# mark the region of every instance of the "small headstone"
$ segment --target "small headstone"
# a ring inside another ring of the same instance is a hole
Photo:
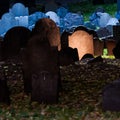
[[[103,58],[100,56],[99,56],[95,57],[95,58],[88,61],[87,64],[95,63],[99,62],[103,62]]]
[[[60,50],[59,53],[59,65],[61,66],[73,64],[77,61],[79,61],[78,53],[77,48],[74,48],[74,49],[70,47],[66,47],[66,48]]]
[[[10,29],[13,27],[18,26],[18,21],[17,21],[12,13],[5,13],[4,15],[3,13],[1,20],[0,25],[1,23],[2,28],[1,29],[3,30],[0,30],[1,31],[3,31],[5,33]]]
[[[31,32],[28,28],[21,26],[17,26],[15,27],[14,27],[8,30],[4,36],[3,40],[3,44],[2,48],[3,46],[3,51],[2,56],[5,58],[12,57],[17,55],[21,52],[20,51],[21,48],[25,48],[27,44],[28,40],[30,36]]]
[[[104,90],[103,88],[102,102],[102,109],[105,111],[115,111],[119,112],[120,110],[120,80],[116,80],[111,83],[105,86]]]
[[[94,39],[93,43],[94,41],[94,54],[95,56],[99,56],[103,54],[104,44],[104,42],[103,41],[98,39]]]
[[[47,17],[51,19],[58,25],[60,25],[60,19],[58,15],[56,15],[58,14],[52,11],[49,11],[44,14],[47,16],[49,16]]]
[[[65,27],[70,29],[70,28],[79,26],[84,24],[84,19],[82,14],[72,13],[73,12],[68,12],[64,18],[65,26]]]
[[[116,59],[120,59],[120,42],[116,43],[116,46],[112,49],[113,55],[114,55]]]
[[[61,48],[60,36],[60,32],[59,29],[56,24],[52,19],[48,18],[42,18],[38,20],[35,24],[34,28],[32,30],[32,35],[36,35],[41,34],[44,36],[48,39],[49,39],[49,41],[52,47],[53,46],[58,46],[58,50],[62,49]]]
[[[113,49],[114,49],[116,45],[116,41],[111,39],[112,40],[106,40],[105,43],[106,41],[106,46],[108,51],[108,55],[113,55]]]

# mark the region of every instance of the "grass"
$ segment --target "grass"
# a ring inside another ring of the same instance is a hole
[[[75,12],[79,12],[83,13],[84,17],[84,18],[86,21],[89,20],[89,16],[97,9],[95,8],[102,7],[103,7],[107,13],[108,13],[114,17],[115,13],[117,9],[117,4],[116,3],[112,4],[97,5],[94,5],[90,2],[86,2],[88,1],[84,2],[72,4],[69,4],[69,7],[70,11]]]

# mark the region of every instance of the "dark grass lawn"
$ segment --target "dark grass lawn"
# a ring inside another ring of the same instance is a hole
[[[108,4],[98,5],[94,5],[90,2],[80,2],[82,3],[70,4],[69,5],[69,10],[73,12],[77,12],[75,13],[79,12],[83,13],[83,14],[85,21],[89,20],[89,16],[99,7],[105,8],[103,9],[112,16],[114,17],[115,15],[116,10],[117,12],[117,4],[116,3],[112,4]]]
[[[105,85],[117,79],[119,79],[120,73],[120,60],[110,59],[106,58],[108,59],[104,59],[104,62],[102,63],[89,64],[89,65],[82,61],[76,63],[76,65],[72,65],[61,67],[60,68],[62,84],[62,90],[59,94],[59,103],[55,105],[38,104],[37,102],[33,102],[30,106],[30,95],[28,96],[24,94],[23,90],[23,86],[22,75],[20,71],[20,67],[19,70],[17,66],[18,65],[12,64],[7,67],[7,64],[4,68],[9,79],[8,81],[11,94],[11,104],[12,105],[8,106],[4,104],[0,104],[0,120],[119,120],[120,114],[116,112],[104,111],[102,109],[102,91]],[[15,72],[10,72],[10,70],[14,71]]]

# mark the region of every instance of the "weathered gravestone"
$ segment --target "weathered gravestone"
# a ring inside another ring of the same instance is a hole
[[[112,51],[114,56],[116,57],[114,58],[120,59],[120,51],[119,53],[120,49],[120,34],[119,36],[120,32],[120,25],[116,25],[114,26],[113,27],[113,39],[115,40],[116,44]]]
[[[74,62],[79,60],[77,48],[74,48],[74,49],[68,46],[68,36],[71,34],[68,32],[64,31],[61,36],[61,50],[59,52],[59,65],[67,65],[75,63]]]
[[[103,88],[102,102],[102,107],[104,111],[108,111],[106,110],[113,111],[120,111],[120,80],[116,80],[111,83],[105,86],[104,90]]]
[[[2,50],[2,55],[3,59],[7,59],[7,58],[15,56],[19,54],[21,49],[22,48],[26,47],[28,40],[30,36],[31,32],[28,28],[20,26],[15,26],[17,27],[14,27],[8,30],[5,35],[3,39],[2,49],[3,51]]]
[[[45,103],[50,104],[59,102],[58,101],[58,88],[60,77],[59,73],[58,58],[58,53],[57,46],[55,47],[51,47],[49,40],[41,35],[41,39],[40,40],[40,36],[36,36],[38,35],[34,36],[29,40],[29,41],[28,45],[26,49],[26,62],[27,64],[25,74],[27,73],[29,78],[26,82],[26,80],[24,80],[25,88],[25,90],[27,86],[28,88],[31,87],[31,101],[36,101],[40,103]],[[29,87],[28,85],[28,84],[30,85]]]
[[[69,44],[68,42],[69,46],[69,47],[76,48],[77,48],[78,52],[79,60],[86,54],[90,54],[94,55],[94,51],[93,38],[93,32],[88,30],[88,29],[82,26],[78,26],[80,27],[77,27],[74,31],[69,37],[68,40],[69,38]]]
[[[35,26],[32,31],[32,36],[37,35],[39,34],[48,38],[51,46],[58,46],[58,50],[62,49],[61,48],[60,36],[60,32],[59,29],[53,20],[48,18],[42,18],[38,20],[35,24]]]
[[[27,47],[24,51],[23,55],[23,59],[24,85],[24,91],[27,93],[32,93],[31,100],[32,101],[37,101],[40,103],[57,103],[58,99],[58,86],[60,82],[60,75],[58,63],[58,51],[60,48],[60,35],[59,30],[54,21],[48,18],[42,18],[37,21],[34,28],[33,28],[31,37],[28,43]]]

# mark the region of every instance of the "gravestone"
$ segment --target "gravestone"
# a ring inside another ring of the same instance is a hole
[[[68,47],[64,49],[61,49],[59,52],[59,65],[61,66],[73,64],[77,61],[79,61],[78,52],[77,48],[74,48]]]
[[[106,42],[106,46],[108,51],[108,55],[113,55],[113,47],[114,49],[116,45],[116,41],[111,39],[110,41],[110,39],[105,41]]]
[[[113,49],[112,51],[114,56],[115,56],[116,59],[120,59],[120,42],[116,43],[116,45]]]
[[[55,47],[51,47],[51,46],[48,39],[41,35],[38,36],[36,35],[29,39],[28,45],[26,49],[26,61],[27,65],[23,64],[24,65],[27,67],[26,71],[24,71],[25,75],[27,73],[29,78],[26,82],[26,80],[24,80],[25,85],[29,86],[28,85],[28,83],[31,87],[31,102],[34,101],[36,101],[40,103],[53,104],[58,102],[59,82],[60,79],[58,61],[58,53],[57,46]]]
[[[77,48],[78,52],[79,60],[86,54],[90,54],[94,55],[94,47],[93,40],[93,36],[92,32],[87,29],[88,28],[84,28],[80,26],[78,27],[80,28],[76,28],[72,34],[70,35],[68,39],[69,39],[69,43],[68,41],[69,47],[76,48]]]
[[[68,32],[64,31],[61,36],[61,50],[59,52],[59,65],[67,65],[74,64],[74,62],[79,60],[78,53],[78,52],[77,48],[74,48],[74,49],[68,46],[68,36],[71,34]]]
[[[57,47],[59,51],[61,49],[60,40],[60,36],[59,29],[56,25],[54,21],[48,18],[42,18],[40,19],[36,22],[35,26],[32,30],[31,37],[32,40],[33,38],[32,42],[34,39],[38,39],[40,40],[44,38],[44,40],[49,40],[49,42],[52,48],[53,47]],[[38,61],[39,62],[41,62],[39,61],[41,58],[43,56],[38,55],[40,54],[35,52],[37,52],[37,50],[40,51],[39,48],[39,44],[33,42],[35,45],[33,47],[35,50],[36,51],[32,51],[32,52],[27,49],[27,54],[26,52],[26,48],[23,53],[22,51],[23,64],[25,65],[23,65],[24,77],[24,91],[27,93],[31,92],[31,78],[30,74],[31,75],[30,71],[29,66],[32,66],[32,64],[28,64],[28,60],[30,62],[31,59],[32,61],[31,54],[35,55],[39,57],[40,58],[35,60],[33,60],[33,62],[35,65],[36,67],[37,65],[36,60],[38,60]],[[31,47],[30,50],[32,50],[32,45],[31,43]],[[39,64],[38,62],[38,67],[39,66],[40,68]],[[43,48],[42,46],[41,50]],[[30,58],[30,59],[27,58],[31,57]],[[47,60],[46,62],[48,62]],[[56,62],[58,62],[57,60]],[[40,45],[41,47],[41,44]],[[34,65],[33,66],[34,68]]]
[[[103,53],[104,46],[104,42],[103,41],[98,39],[94,39],[93,43],[94,41],[94,55],[97,56],[104,54]]]
[[[103,90],[102,101],[102,108],[104,111],[108,111],[106,110],[111,111],[118,111],[116,112],[120,111],[120,80],[116,80],[111,83],[105,86]]]
[[[28,40],[30,36],[31,32],[28,28],[21,26],[18,26],[14,27],[8,30],[4,36],[3,41],[3,46],[2,44],[3,49],[2,56],[4,59],[18,55],[20,52],[21,48],[25,48],[27,44]]]
[[[95,57],[91,54],[86,54],[80,59],[83,60],[88,58],[89,59],[90,58],[91,59]]]

